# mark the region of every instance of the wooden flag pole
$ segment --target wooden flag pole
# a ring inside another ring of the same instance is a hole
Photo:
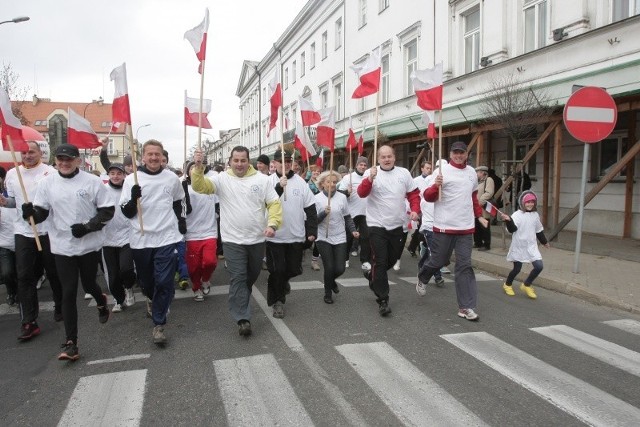
[[[377,164],[377,149],[378,131],[379,109],[379,95],[380,91],[378,90],[376,93],[376,100],[375,119],[374,136],[374,140],[373,161],[372,161],[374,168]]]
[[[136,141],[133,140],[132,125],[127,123],[127,132],[130,142],[130,148],[132,159],[132,164],[134,180],[135,185],[139,185],[138,181],[137,172],[137,160],[135,146]],[[139,197],[137,200],[137,210],[139,222],[140,227],[141,235],[144,235],[144,231],[142,215],[142,209],[141,200]]]
[[[15,153],[12,141],[11,136],[7,134],[6,138],[9,145],[14,165],[16,171],[24,201],[24,203],[29,203],[28,195],[25,188]],[[38,251],[42,251],[42,246],[38,234],[36,225],[33,216],[29,216],[29,222],[31,225]]]
[[[331,176],[333,172],[333,168],[334,154],[333,150],[331,150],[330,155],[330,165],[329,170],[331,173],[331,175],[329,175],[328,179],[331,179]],[[329,219],[331,211],[328,212],[326,220],[327,222],[326,232],[326,236],[324,237],[328,238],[329,230]],[[330,207],[331,205],[331,198],[332,193],[328,192],[327,196],[328,198],[328,202],[327,206]],[[336,191],[337,189],[337,185],[336,183],[336,188],[333,190]]]
[[[352,176],[353,170],[352,153],[352,149],[353,148],[349,147],[349,194],[351,193],[352,189]]]
[[[187,161],[187,129],[186,120],[184,120],[183,128],[184,126],[183,132],[184,136],[183,153],[184,158],[183,167],[186,167]],[[187,94],[187,90],[185,90],[185,107],[186,109]],[[186,176],[186,172],[185,170],[185,174]]]
[[[442,110],[439,110],[439,127],[438,131],[439,147],[439,159],[442,159]],[[438,187],[439,192],[438,196],[438,200],[441,201],[442,195],[441,187],[442,186]],[[442,166],[440,162],[439,174],[442,175]]]
[[[204,80],[205,62],[204,58],[201,62],[201,71],[200,94],[199,105],[198,128],[198,149],[201,150],[202,130],[202,120],[203,100]],[[185,159],[186,161],[186,154]]]

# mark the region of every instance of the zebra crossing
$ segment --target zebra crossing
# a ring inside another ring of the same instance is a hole
[[[640,409],[616,395],[615,387],[602,390],[585,379],[559,369],[539,354],[533,355],[485,331],[440,334],[439,338],[452,346],[449,358],[470,357],[530,393],[532,400],[540,399],[539,405],[550,404],[579,421],[590,425],[615,426],[640,426]],[[394,424],[413,425],[487,425],[482,413],[475,412],[447,391],[446,387],[387,341],[339,344],[333,347],[343,368],[362,380],[363,393],[373,393],[389,413]],[[296,380],[288,372],[287,362],[276,358],[271,352],[262,354],[210,361],[216,381],[202,395],[217,395],[224,405],[224,424],[231,426],[262,425],[290,425],[301,426],[326,424],[327,420],[319,419],[308,409],[309,402],[298,395]],[[144,400],[149,393],[147,368],[80,377],[58,425],[111,425],[138,426],[144,419]],[[636,377],[640,376],[640,353],[602,338],[565,325],[550,325],[531,328],[532,338],[545,343],[555,342],[611,368],[622,370]],[[600,322],[634,343],[640,333],[640,322],[631,318]],[[336,388],[318,387],[317,399],[328,399],[327,393],[344,393],[346,378],[325,378]],[[364,424],[363,418],[358,417],[368,409],[355,406],[350,417],[354,424]],[[136,360],[144,360],[150,355],[136,355]],[[484,384],[472,384],[481,392]],[[345,394],[346,406],[353,397]],[[305,357],[304,352],[299,350],[292,353]]]

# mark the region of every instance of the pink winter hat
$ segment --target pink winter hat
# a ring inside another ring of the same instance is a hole
[[[530,201],[537,202],[537,197],[532,193],[527,193],[529,194],[525,194],[522,200],[522,202],[523,204],[528,202]]]

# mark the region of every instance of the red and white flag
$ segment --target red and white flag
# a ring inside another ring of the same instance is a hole
[[[350,123],[350,126],[348,130],[348,138],[345,146],[345,150],[353,150],[357,148],[357,140],[354,132]]]
[[[320,169],[322,171],[324,168],[324,148],[323,148],[320,153],[319,153],[315,163]]]
[[[279,109],[282,105],[282,92],[280,78],[280,64],[276,64],[276,68],[274,78],[268,83],[270,95],[270,119],[269,130],[266,136],[268,136],[272,129],[276,127],[278,117]]]
[[[359,78],[360,84],[353,93],[352,98],[359,99],[378,92],[380,83],[381,69],[381,57],[380,48],[376,48],[365,61],[360,64],[350,66],[352,68]]]
[[[417,97],[417,105],[424,110],[441,110],[443,101],[443,66],[441,61],[434,68],[422,70],[416,70],[412,72],[410,77]]]
[[[111,128],[110,131],[111,133],[116,132],[117,132],[120,126],[121,126],[121,122],[114,121],[116,122],[112,122]]]
[[[430,139],[435,139],[437,136],[437,134],[435,126],[435,111],[425,111],[422,117],[423,121],[427,127],[427,138]]]
[[[498,214],[499,210],[493,205],[489,202],[487,201],[485,206],[485,210],[493,217],[494,217]]]
[[[299,97],[299,105],[302,121],[303,126],[310,126],[320,122],[321,116],[319,112],[315,110],[312,102],[302,97]]]
[[[207,116],[211,109],[211,99],[203,99],[202,110],[200,113],[200,98],[191,98],[187,96],[185,91],[185,105],[184,110],[185,122],[185,126],[193,126],[198,127],[200,122],[202,129],[211,129],[212,127]]]
[[[0,86],[0,119],[1,125],[2,145],[4,150],[10,150],[7,138],[8,135],[11,138],[13,149],[18,152],[30,150],[26,142],[23,137],[22,130],[22,125],[19,119],[13,114],[9,97],[4,88]]]
[[[363,136],[365,131],[366,125],[363,125],[363,127],[358,140],[357,147],[358,155],[361,156],[363,155],[364,151],[364,141]]]
[[[302,160],[305,161],[311,156],[315,155],[316,153],[315,149],[310,141],[306,131],[303,126],[301,122],[296,121],[296,127],[295,131],[294,144],[295,148],[299,150],[301,154]]]
[[[321,118],[317,125],[316,132],[316,142],[318,146],[326,147],[332,152],[334,151],[335,143],[335,107],[330,107],[319,110]]]
[[[206,7],[204,20],[197,26],[192,29],[185,32],[184,38],[187,39],[192,46],[199,61],[198,73],[202,74],[203,70],[203,62],[206,58],[206,52],[207,34],[209,23],[209,11]]]
[[[126,69],[126,63],[124,63],[120,66],[114,68],[110,74],[110,80],[114,82],[115,88],[114,98],[112,106],[112,122],[123,122],[131,125],[131,118],[128,91]]]
[[[68,121],[67,142],[75,146],[80,149],[91,149],[101,147],[101,144],[97,135],[92,128],[90,123],[87,119],[80,116],[70,108],[68,108]]]

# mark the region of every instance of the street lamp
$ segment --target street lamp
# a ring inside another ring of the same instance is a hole
[[[136,130],[135,137],[136,143],[138,140],[138,133],[140,129],[146,127],[151,126],[151,124],[150,123],[139,126]]]
[[[83,113],[83,117],[87,118],[86,117],[86,112],[88,107],[94,103],[100,105],[98,106],[102,106],[103,104],[103,98],[100,96],[97,100],[93,100],[84,107]]]
[[[20,17],[17,17],[10,20],[0,22],[0,26],[1,24],[10,23],[18,23],[27,21],[31,18],[30,17],[24,16]]]

